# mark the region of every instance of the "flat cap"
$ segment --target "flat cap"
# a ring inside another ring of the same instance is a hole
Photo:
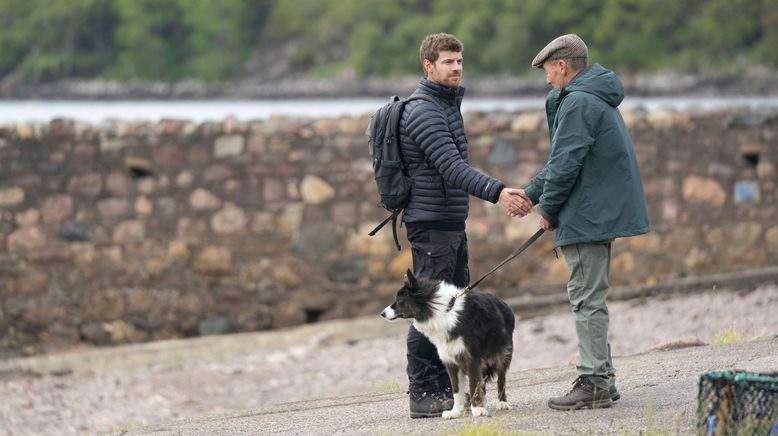
[[[535,57],[532,61],[532,67],[538,68],[542,68],[544,63],[548,60],[579,58],[588,58],[588,49],[584,41],[578,36],[574,34],[567,34],[558,37],[545,46]]]

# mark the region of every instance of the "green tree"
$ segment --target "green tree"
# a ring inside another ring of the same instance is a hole
[[[247,40],[251,39],[248,26],[249,6],[244,0],[222,0],[218,2],[210,2],[198,0],[177,0],[182,13],[182,23],[188,34],[187,58],[185,64],[185,71],[181,73],[183,76],[214,80],[226,79],[239,72],[248,56]]]
[[[105,61],[106,53],[99,50],[96,55],[87,60],[79,44],[86,44],[88,49],[101,48],[88,45],[95,40],[88,35],[87,29],[95,29],[100,24],[88,21],[91,12],[107,7],[103,0],[73,0],[66,2],[50,2],[42,0],[0,0],[0,23],[3,29],[0,33],[0,43],[4,49],[0,53],[0,74],[24,75],[32,80],[42,80],[72,75],[81,71],[94,71],[89,68],[83,68],[79,61],[83,61],[90,65]],[[103,59],[93,60],[102,55]]]
[[[754,52],[756,59],[766,64],[774,67],[778,67],[778,50],[775,49],[778,47],[778,3],[774,0],[761,0],[762,8],[759,21],[761,25],[761,38],[754,48]]]
[[[708,0],[700,4],[700,8],[691,20],[687,36],[687,44],[701,55],[699,59],[702,67],[708,67],[712,64],[729,65],[734,65],[733,60],[746,58],[751,54],[748,48],[756,46],[759,41],[762,30],[760,19],[763,3],[751,0]]]
[[[188,38],[190,34],[182,19],[183,10],[176,1],[164,0],[114,0],[119,21],[115,33],[119,52],[117,63],[110,74],[125,79],[138,78],[156,80],[176,80],[186,77],[185,66],[189,53]]]

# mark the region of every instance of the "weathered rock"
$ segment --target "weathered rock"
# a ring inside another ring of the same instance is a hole
[[[57,305],[44,304],[33,307],[27,310],[24,316],[24,322],[28,325],[34,328],[43,328],[47,326],[63,320],[66,318],[66,310],[64,307]]]
[[[778,225],[770,228],[766,231],[765,240],[767,245],[768,251],[774,255],[778,254]]]
[[[136,343],[140,341],[140,335],[133,325],[127,323],[121,320],[117,320],[115,321],[103,324],[103,328],[107,334],[111,344],[115,345],[129,343]]]
[[[413,270],[413,265],[412,254],[410,248],[402,251],[393,258],[389,264],[388,269],[389,278],[390,277],[398,281],[397,284],[403,278],[407,270]]]
[[[302,224],[304,209],[303,204],[297,203],[292,203],[286,205],[281,211],[276,222],[276,229],[279,231],[290,232],[294,232],[298,230]]]
[[[281,289],[289,289],[298,287],[303,283],[303,279],[299,275],[297,270],[291,266],[289,262],[280,262],[272,268],[271,275],[274,283]]]
[[[201,210],[216,209],[221,206],[221,200],[210,192],[201,188],[199,188],[192,192],[189,198],[189,205],[195,210]]]
[[[553,283],[566,283],[569,279],[570,275],[570,271],[561,253],[559,259],[554,258],[548,261],[545,275],[545,279]]]
[[[80,223],[74,222],[68,222],[61,226],[58,231],[59,238],[70,242],[87,242],[91,241],[93,237],[92,234],[86,226]]]
[[[130,181],[128,177],[123,173],[118,171],[112,171],[108,176],[106,180],[106,187],[109,192],[114,195],[118,197],[122,197],[128,195],[130,191]]]
[[[336,282],[357,283],[367,272],[367,265],[364,258],[345,258],[343,259],[339,259],[332,263],[327,272],[327,276],[331,281]]]
[[[98,201],[97,208],[101,216],[106,219],[112,220],[121,218],[127,215],[130,210],[130,202],[125,198],[109,198]]]
[[[317,205],[325,202],[333,198],[335,194],[334,188],[328,183],[321,178],[316,176],[308,175],[302,181],[300,189],[304,203]]]
[[[120,244],[127,244],[140,242],[144,240],[146,231],[145,226],[140,220],[128,220],[120,223],[116,226],[113,232],[113,241]]]
[[[74,211],[74,203],[72,198],[70,195],[62,194],[47,197],[42,204],[41,211],[42,219],[45,224],[59,223],[71,217]]]
[[[96,345],[108,345],[110,342],[110,334],[107,332],[102,323],[94,322],[85,322],[79,326],[79,333],[84,340]]]
[[[100,174],[92,172],[77,176],[71,179],[68,185],[68,192],[82,195],[88,197],[96,197],[102,192],[102,178]]]
[[[28,227],[37,225],[39,223],[41,214],[39,209],[31,208],[21,212],[15,214],[14,220],[16,224],[20,227]]]
[[[229,202],[223,209],[213,215],[211,222],[211,228],[216,234],[225,235],[242,232],[246,227],[247,218],[245,212],[240,208]]]
[[[656,232],[646,234],[629,238],[628,239],[629,246],[631,250],[640,253],[660,254],[663,249],[661,238]]]
[[[179,147],[170,145],[154,148],[152,151],[152,155],[155,165],[159,167],[172,168],[178,168],[183,164],[184,158],[183,152]]]
[[[79,307],[84,318],[89,321],[111,321],[119,319],[124,313],[125,309],[124,297],[114,289],[103,290],[97,291],[82,299],[79,303]]]
[[[275,221],[275,216],[270,212],[256,212],[254,216],[251,221],[250,228],[252,232],[257,233],[272,233],[276,230]]]
[[[17,187],[12,187],[8,188],[0,188],[0,207],[8,207],[15,206],[21,203],[25,200],[25,193],[21,188]]]
[[[338,228],[331,224],[327,223],[317,223],[302,227],[297,235],[291,249],[294,254],[301,255],[305,255],[318,256],[326,253],[338,246],[342,238],[341,233]]]
[[[371,257],[383,258],[390,254],[395,250],[391,229],[385,228],[373,236],[369,236],[369,232],[376,226],[368,223],[360,225],[357,230],[348,234],[346,242],[346,252],[343,254],[354,255],[359,255]]]
[[[221,275],[230,274],[232,267],[232,254],[228,247],[209,245],[196,255],[192,263],[192,269],[196,272],[207,275]]]
[[[696,176],[689,176],[684,179],[683,186],[683,198],[688,201],[700,203],[706,203],[717,208],[723,206],[727,198],[727,194],[721,186],[716,180],[708,178]]]
[[[180,188],[187,188],[191,186],[194,181],[194,176],[190,170],[184,170],[177,175],[175,181],[176,186]]]
[[[510,127],[512,131],[523,133],[531,133],[539,130],[546,118],[544,114],[538,113],[521,113],[512,122]]]
[[[168,256],[173,260],[180,259],[188,259],[190,255],[190,251],[187,245],[184,241],[174,240],[169,243],[167,251]]]
[[[214,145],[214,156],[217,158],[231,157],[239,155],[243,152],[245,140],[243,135],[229,135],[217,138]]]
[[[285,188],[283,182],[279,180],[267,179],[264,184],[263,189],[263,197],[264,201],[269,202],[276,202],[284,200],[285,196]]]
[[[291,302],[290,302],[280,304],[272,314],[273,323],[273,327],[280,328],[303,324],[306,322],[306,313],[304,308],[300,304]]]
[[[5,285],[7,290],[10,295],[41,295],[46,292],[49,281],[48,275],[43,272],[32,270],[34,271],[29,271],[20,277],[7,279],[5,281]]]
[[[208,232],[208,226],[207,221],[190,218],[183,218],[178,221],[176,229],[176,237],[188,243],[197,242]]]
[[[212,182],[224,180],[233,177],[233,172],[229,166],[221,164],[217,164],[208,166],[203,173],[203,180],[206,182]]]
[[[623,252],[613,257],[612,262],[612,270],[618,274],[625,276],[631,276],[635,271],[635,263],[636,265],[635,256],[631,252],[627,251],[628,252]]]
[[[7,239],[7,248],[9,252],[27,252],[43,248],[46,244],[46,236],[36,227],[26,227],[15,231],[10,234]]]
[[[673,128],[688,128],[691,123],[691,118],[689,114],[682,112],[661,109],[648,113],[646,118],[650,125],[656,129],[665,130]]]
[[[197,328],[198,334],[199,336],[220,335],[229,333],[234,331],[232,324],[229,319],[223,316],[214,317],[208,318],[199,322]]]
[[[777,174],[775,166],[772,162],[762,159],[761,158],[756,168],[758,177],[761,180],[770,180],[775,179]]]
[[[517,155],[516,150],[512,144],[506,141],[501,140],[496,142],[489,156],[487,161],[490,165],[497,166],[511,166],[515,163]]]
[[[153,211],[153,204],[149,198],[145,196],[139,196],[134,203],[134,209],[137,214],[145,216],[151,215]]]
[[[127,300],[127,311],[131,313],[145,314],[151,311],[154,307],[159,305],[160,303],[154,295],[154,291],[142,290],[133,290],[127,294],[126,298]]]

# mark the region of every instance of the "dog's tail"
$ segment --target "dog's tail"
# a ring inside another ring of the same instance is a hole
[[[483,378],[485,382],[489,382],[493,381],[495,374],[496,376],[497,368],[495,364],[486,364],[483,370]]]

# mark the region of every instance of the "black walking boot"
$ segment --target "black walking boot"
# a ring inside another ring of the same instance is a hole
[[[593,384],[588,377],[578,377],[573,384],[572,390],[564,396],[551,398],[548,402],[548,406],[553,409],[560,410],[574,410],[586,408],[609,408],[612,404],[611,396],[609,389],[602,389]]]
[[[409,391],[410,413],[411,418],[441,417],[443,411],[450,410],[453,408],[454,402],[453,398],[448,397],[445,392],[417,392]]]
[[[615,380],[612,380],[609,390],[609,394],[612,402],[614,402],[620,399],[620,394],[617,390],[616,386],[615,385]]]

